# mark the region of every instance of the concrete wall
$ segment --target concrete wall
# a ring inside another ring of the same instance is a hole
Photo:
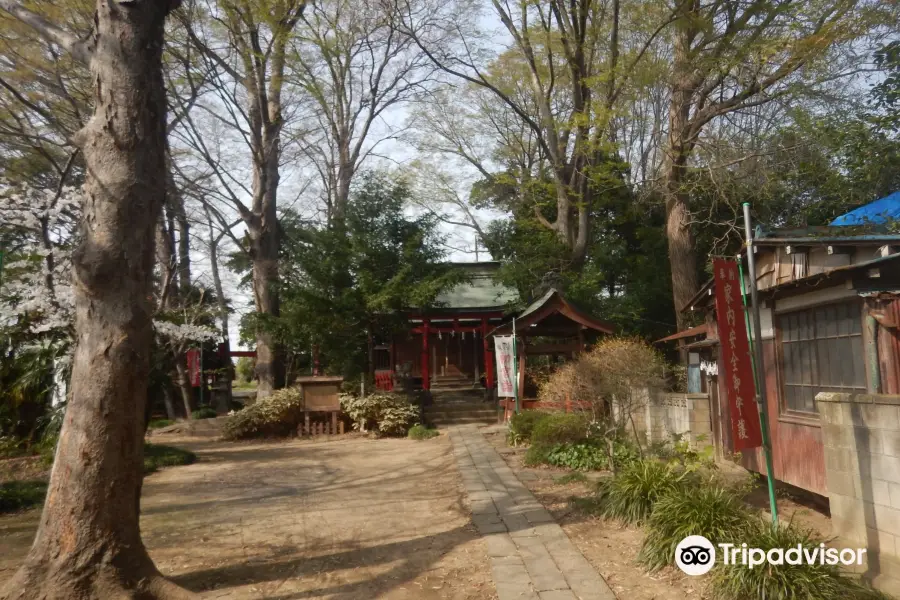
[[[868,547],[868,562],[864,575],[887,593],[900,595],[900,396],[856,394],[820,393],[816,397],[822,425],[828,495],[831,509],[833,532],[845,547]]]
[[[712,445],[709,398],[708,394],[697,394],[650,392],[646,390],[634,390],[633,395],[633,417],[636,428],[648,443],[653,442],[671,440],[673,434],[682,434],[693,444],[698,445],[698,436],[703,436],[702,446]]]

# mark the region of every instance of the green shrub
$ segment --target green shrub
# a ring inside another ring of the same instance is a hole
[[[412,426],[420,421],[420,413],[419,408],[410,403],[409,399],[404,395],[392,393],[378,392],[362,398],[349,394],[341,394],[341,407],[352,419],[354,429],[365,431],[375,430],[384,435],[405,435]]]
[[[159,429],[170,426],[176,422],[169,419],[154,419],[148,422],[148,429]]]
[[[545,445],[550,447],[562,444],[581,442],[588,437],[588,420],[580,414],[550,413],[546,418],[540,419],[535,424],[531,433],[531,443],[537,445]]]
[[[302,419],[304,404],[300,388],[292,387],[278,390],[228,417],[223,427],[223,438],[231,440],[265,437],[282,437],[289,436],[295,432]]]
[[[408,438],[416,440],[423,440],[432,438],[438,436],[439,432],[435,429],[428,428],[420,424],[416,424],[408,430]]]
[[[23,446],[25,445],[26,440],[11,436],[6,436],[0,435],[0,458],[12,458],[21,456],[27,453]]]
[[[511,416],[509,424],[507,440],[510,445],[517,445],[523,443],[530,443],[533,430],[536,424],[550,416],[550,413],[533,410],[525,410]]]
[[[639,560],[652,572],[674,563],[676,547],[681,540],[690,535],[702,535],[714,544],[742,541],[753,524],[758,520],[743,502],[740,495],[736,490],[711,483],[700,485],[677,485],[657,500],[647,522],[648,531],[639,555]]]
[[[45,434],[37,444],[33,448],[40,456],[43,463],[48,466],[52,465],[54,461],[56,448],[59,438],[58,433],[54,434]]]
[[[606,518],[619,520],[625,523],[642,523],[649,517],[656,502],[671,491],[682,482],[685,473],[654,459],[636,461],[627,465],[614,477],[604,480],[599,485],[595,504],[597,513]]]
[[[544,444],[531,444],[528,448],[523,459],[524,464],[530,467],[548,464],[549,453],[556,447]]]
[[[804,561],[797,565],[768,565],[751,569],[743,565],[725,565],[717,558],[717,567],[713,570],[710,588],[712,600],[888,600],[887,596],[868,587],[841,572],[840,567],[824,564],[808,564]],[[816,534],[791,524],[773,529],[771,524],[758,521],[746,537],[741,540],[751,548],[759,548],[765,551],[774,548],[788,549],[800,545],[811,550],[818,548],[822,541]]]
[[[546,461],[549,465],[580,471],[600,470],[607,468],[608,458],[606,450],[595,443],[585,442],[570,444],[555,445],[546,455]]]
[[[38,480],[30,481],[13,481],[0,483],[0,514],[24,510],[41,505],[46,494],[47,486],[47,482]]]
[[[144,474],[152,473],[163,467],[178,466],[193,464],[196,460],[196,455],[189,451],[169,446],[144,443]]]
[[[205,419],[216,418],[218,415],[215,409],[207,406],[204,406],[192,412],[191,417],[196,420]]]

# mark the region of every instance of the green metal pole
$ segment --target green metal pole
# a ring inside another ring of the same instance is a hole
[[[520,412],[519,392],[518,385],[518,363],[517,348],[516,325],[516,320],[514,316],[512,325],[513,337],[513,345],[514,379],[513,384],[514,388],[515,408],[516,415]]]
[[[778,516],[774,485],[774,475],[771,440],[769,435],[767,394],[764,372],[764,365],[760,311],[756,278],[754,246],[750,217],[750,204],[746,201],[743,205],[743,210],[748,267],[748,277],[752,304],[754,329],[756,343],[750,338],[753,371],[756,387],[763,448],[765,457],[770,507],[774,526],[778,525]],[[747,305],[746,295],[744,290],[743,272],[741,268],[741,281],[742,295],[749,333],[749,316],[746,309]]]

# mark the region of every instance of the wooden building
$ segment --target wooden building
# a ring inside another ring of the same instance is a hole
[[[408,378],[414,387],[430,391],[436,383],[478,387],[493,390],[496,384],[494,350],[491,336],[511,334],[514,317],[518,324],[521,390],[525,389],[524,377],[526,356],[549,355],[570,358],[598,334],[612,333],[613,327],[576,308],[557,290],[551,289],[520,312],[515,311],[514,307],[519,298],[515,291],[498,283],[495,278],[500,262],[480,262],[476,263],[458,263],[456,267],[468,270],[469,279],[438,298],[438,307],[410,312],[408,332],[394,337],[391,343],[377,348],[376,362],[376,381],[381,388],[390,389],[399,378]]]
[[[827,495],[822,429],[815,395],[821,392],[900,394],[900,241],[900,234],[847,235],[846,229],[833,227],[763,233],[756,242],[756,278],[759,291],[764,369],[776,479],[822,495]],[[675,335],[689,340],[689,383],[693,360],[710,395],[712,429],[715,442],[724,453],[732,449],[729,407],[723,389],[719,390],[717,374],[724,365],[708,368],[708,361],[719,361],[713,282],[709,281],[682,310],[703,312],[705,323],[701,328]],[[766,473],[761,448],[743,455],[744,465],[751,470]]]
[[[392,381],[398,377],[407,377],[423,389],[429,390],[436,378],[451,379],[461,382],[471,382],[474,387],[480,383],[490,390],[494,384],[492,348],[487,335],[502,322],[509,306],[518,300],[517,291],[497,283],[495,276],[500,266],[500,262],[478,262],[473,263],[458,263],[456,267],[468,271],[469,281],[459,285],[438,297],[438,307],[409,312],[409,332],[395,337],[389,345],[376,348],[381,354],[376,356],[376,380]]]

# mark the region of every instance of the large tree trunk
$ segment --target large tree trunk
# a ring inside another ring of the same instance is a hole
[[[279,251],[278,227],[276,207],[279,176],[278,164],[279,160],[278,143],[277,138],[268,144],[267,158],[258,175],[261,188],[258,192],[263,195],[259,220],[256,227],[248,228],[252,239],[253,287],[256,310],[266,319],[273,319],[280,316],[278,259]],[[266,322],[257,327],[256,372],[258,380],[257,399],[263,398],[284,386],[285,367],[282,352],[276,337]]]
[[[95,113],[76,138],[87,164],[81,243],[73,256],[76,309],[76,341],[71,380],[71,396],[61,433],[38,533],[24,564],[0,593],[3,599],[79,600],[119,598],[190,598],[194,596],[162,578],[145,549],[139,530],[139,506],[143,474],[143,431],[152,338],[151,305],[155,231],[166,194],[165,139],[166,100],[161,68],[164,21],[176,0],[119,2],[112,0],[97,0],[90,66],[94,85]]]
[[[679,331],[685,327],[686,319],[682,310],[699,289],[697,256],[695,249],[695,241],[690,224],[689,196],[684,187],[689,157],[696,142],[695,135],[690,120],[691,107],[697,83],[692,72],[690,47],[695,33],[691,20],[687,19],[679,25],[674,46],[674,67],[669,112],[669,129],[664,169],[664,191],[666,206],[666,231],[668,243],[676,321]]]

